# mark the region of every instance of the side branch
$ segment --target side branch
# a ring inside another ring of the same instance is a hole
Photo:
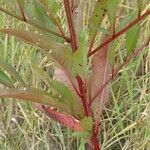
[[[10,12],[6,10],[1,7],[0,6],[0,11],[4,13],[17,19],[30,25],[45,32],[47,32],[54,35],[64,39],[69,43],[70,43],[70,39],[64,36],[63,36],[60,34],[48,29],[41,26],[37,24],[36,24],[33,22],[29,20],[27,20],[27,17],[25,21],[24,18],[21,17],[11,13],[12,12]]]
[[[48,6],[45,5],[43,1],[44,0],[38,0],[41,4],[45,10],[45,11],[50,18],[52,22],[53,22],[56,27],[58,31],[58,33],[59,31],[61,35],[65,37],[65,35],[62,28],[55,17],[54,17],[52,13],[49,9]]]
[[[19,0],[17,0],[18,5],[20,10],[20,14],[21,14],[23,20],[26,20],[26,17],[23,9],[22,8],[21,4]]]
[[[144,14],[140,16],[130,23],[124,28],[120,31],[118,32],[106,41],[105,42],[101,44],[95,49],[90,53],[89,52],[88,57],[92,55],[98,51],[102,48],[106,46],[106,45],[110,43],[124,33],[128,30],[133,26],[138,23],[138,22],[142,20],[149,15],[150,15],[150,10],[147,10]]]
[[[104,84],[103,84],[94,96],[92,97],[91,102],[90,104],[94,103],[93,102],[96,98],[102,91],[110,82],[118,73],[126,64],[128,64],[131,59],[139,54],[139,52],[141,52],[146,45],[147,47],[150,41],[150,36],[147,41],[141,46],[135,50],[134,50],[132,54],[127,57],[124,62],[124,63],[119,66],[114,70],[113,74],[111,74]]]
[[[64,0],[64,4],[67,18],[69,29],[71,41],[71,45],[74,53],[77,49],[77,47],[76,36],[74,26],[73,24],[72,13],[70,6],[70,0]]]

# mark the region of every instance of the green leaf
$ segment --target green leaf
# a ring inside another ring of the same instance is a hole
[[[110,51],[108,51],[108,58],[109,62],[113,67],[115,60],[115,52],[118,47],[118,40],[115,40],[111,42],[110,47],[109,46]]]
[[[49,0],[45,0],[45,4],[48,6],[52,13],[53,11],[53,14],[56,14],[60,8],[60,7],[59,3],[54,0],[50,0],[49,2]]]
[[[90,132],[86,131],[81,131],[79,132],[74,132],[72,135],[72,136],[80,138],[88,139],[90,136]]]
[[[130,54],[136,47],[138,40],[140,27],[139,24],[137,24],[135,25],[126,32],[126,42],[127,54]]]
[[[90,117],[87,117],[83,118],[81,121],[80,119],[80,124],[82,128],[86,131],[91,131],[92,129],[93,119]]]
[[[50,105],[52,101],[48,96],[49,95],[45,95],[45,93],[40,91],[40,90],[25,88],[18,88],[20,89],[12,88],[8,88],[10,89],[2,88],[4,89],[0,89],[0,97],[8,97],[12,98],[25,100],[35,102],[40,103],[44,105]]]
[[[43,7],[40,3],[41,2],[36,1],[38,0],[33,0],[34,4],[34,11],[35,17],[38,21],[39,24],[45,27],[49,27],[50,25],[50,20],[45,11]]]
[[[130,20],[133,20],[137,15],[137,13],[136,13],[130,12],[132,13],[128,13],[122,20],[121,19],[118,26],[116,30],[117,30],[117,33],[119,31],[130,22],[132,21]]]
[[[0,59],[0,67],[1,67],[5,70],[11,75],[12,75],[15,80],[18,81],[19,81],[20,85],[25,86],[26,86],[25,83],[21,77],[15,69],[6,61],[1,58]]]
[[[28,101],[30,101],[42,104],[43,105],[47,105],[51,107],[54,107],[60,110],[61,111],[69,112],[70,114],[70,112],[67,106],[63,104],[58,101],[56,96],[54,96],[50,93],[47,93],[43,91],[37,89],[25,88],[18,88],[20,89],[12,88],[0,88],[0,97],[11,98],[16,99],[20,99]]]
[[[65,45],[55,42],[48,38],[44,36],[40,35],[25,31],[20,30],[6,29],[2,29],[0,32],[6,33],[12,35],[13,35],[20,38],[24,41],[28,43],[33,44],[41,48],[41,50],[48,58],[54,62],[55,62],[56,67],[58,67],[62,69],[71,73],[71,70],[73,70],[72,65],[72,60],[73,54],[70,48]]]
[[[110,22],[110,24],[114,25],[116,14],[118,6],[119,0],[110,0],[108,1],[107,2],[107,6],[108,14],[108,18]]]
[[[99,0],[95,2],[95,7],[92,15],[89,21],[90,35],[91,40],[89,41],[92,41],[95,36],[95,35],[97,32],[98,31],[94,29],[96,28],[100,28],[101,23],[107,11],[107,0]]]
[[[87,46],[86,41],[87,41],[86,38],[87,36],[85,31],[82,31],[79,36],[79,47],[77,51],[75,53],[74,51],[72,62],[73,60],[74,69],[75,73],[73,74],[76,74],[77,76],[77,74],[84,77],[88,77],[87,76],[89,69],[87,58],[87,51],[86,44]]]
[[[38,75],[49,87],[54,89],[57,93],[58,92],[59,95],[61,95],[62,103],[63,103],[69,106],[70,109],[73,110],[73,107],[75,103],[75,98],[72,93],[68,88],[68,87],[61,83],[57,81],[52,79],[49,77],[48,76],[44,71],[43,69],[36,66],[37,65],[32,65],[34,70]]]
[[[0,83],[4,85],[5,86],[9,87],[13,87],[13,83],[11,79],[3,72],[0,70]]]

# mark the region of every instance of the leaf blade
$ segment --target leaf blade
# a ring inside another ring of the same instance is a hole
[[[89,21],[90,23],[89,22],[90,27],[89,25],[90,31],[89,30],[90,37],[90,43],[92,42],[95,37],[97,32],[96,28],[100,28],[101,23],[107,11],[107,0],[102,0],[104,1],[96,1],[95,3],[95,7],[92,15]]]
[[[134,47],[135,49],[138,41],[138,40],[140,28],[139,24],[137,24],[134,26],[126,32],[126,41],[125,45],[127,49],[127,54],[129,54],[133,51],[131,50],[134,50]]]
[[[1,58],[0,61],[0,67],[1,67],[5,70],[11,75],[13,76],[16,81],[19,81],[20,85],[24,86],[23,87],[27,85],[25,83],[17,71],[6,61]]]
[[[35,105],[36,108],[41,111],[45,113],[46,115],[62,125],[69,128],[74,131],[82,131],[82,129],[78,120],[72,116],[68,114],[57,112],[54,110],[48,107],[43,106],[45,107],[43,107],[38,105]]]
[[[13,83],[11,79],[3,72],[0,70],[0,83],[4,85],[5,86],[9,87],[13,87]]]
[[[64,69],[71,72],[72,68],[72,62],[71,64],[72,55],[72,51],[66,46],[60,43],[55,42],[48,38],[44,36],[32,33],[26,31],[10,29],[1,29],[0,32],[12,35],[17,37],[21,39],[25,42],[28,43],[33,44],[39,47],[43,53],[47,55],[51,60],[55,62],[56,66],[59,68]]]
[[[39,103],[43,105],[46,105],[57,108],[58,109],[61,111],[67,112],[70,113],[70,112],[69,108],[65,105],[61,103],[59,103],[59,101],[55,98],[57,97],[52,97],[54,96],[49,93],[47,93],[38,89],[24,88],[0,88],[0,97],[9,98],[18,99],[28,101]]]

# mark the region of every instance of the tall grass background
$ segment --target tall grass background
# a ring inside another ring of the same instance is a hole
[[[102,144],[102,150],[150,150],[150,47],[147,47],[140,55],[132,60],[127,66],[122,69],[118,75],[109,86],[110,92],[110,97],[106,104],[103,114],[103,118],[101,126],[100,137]],[[0,99],[0,149],[3,150],[75,150],[84,150],[84,142],[80,139],[73,137],[71,131],[61,126],[45,116],[45,115],[38,112],[32,107],[32,103],[20,101],[12,101],[12,99]],[[46,67],[49,71],[51,68],[51,63],[46,61],[45,57],[40,53],[38,52],[36,47],[24,43],[11,36],[0,34],[0,56],[9,62],[13,66],[14,66],[28,85],[40,88],[47,88],[35,75],[30,65],[33,63],[39,63]],[[16,28],[28,30],[29,26],[7,15],[0,13],[0,28]],[[116,45],[118,63],[123,62],[124,53],[124,49],[119,49],[123,39],[120,38]],[[144,29],[141,35],[147,37],[150,32],[150,17],[148,17],[142,25]],[[136,8],[130,7],[127,1],[126,5],[119,5],[128,10]],[[150,4],[146,7],[150,8]],[[139,38],[140,41],[143,38]]]

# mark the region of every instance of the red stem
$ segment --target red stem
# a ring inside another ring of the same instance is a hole
[[[64,4],[67,18],[69,29],[71,41],[71,44],[73,52],[75,52],[77,50],[77,46],[76,37],[75,30],[73,25],[72,12],[70,7],[70,3],[68,2],[71,0],[64,0]]]
[[[139,52],[143,50],[144,47],[148,45],[150,41],[150,36],[147,41],[141,46],[135,50],[134,49],[133,53],[126,58],[123,64],[122,64],[115,69],[114,70],[113,74],[111,74],[109,78],[107,80],[101,87],[98,91],[93,97],[91,100],[90,105],[92,104],[92,103],[95,99],[102,91],[109,83],[112,79],[113,78],[117,75],[120,70],[127,64],[128,64],[131,59],[139,54]]]
[[[90,139],[90,143],[93,145],[93,149],[91,146],[91,149],[96,150],[100,150],[100,147],[98,137],[98,132],[96,132],[95,127],[96,126],[93,126],[92,131],[92,135]]]
[[[77,80],[80,93],[80,98],[81,98],[85,113],[86,116],[89,116],[90,114],[89,110],[89,106],[85,93],[85,87],[83,82],[79,75],[78,74],[76,78]]]
[[[64,4],[67,18],[69,29],[71,41],[71,44],[73,52],[75,52],[77,49],[77,44],[75,31],[73,23],[72,14],[72,12],[70,6],[69,0],[64,0]],[[76,79],[77,81],[80,93],[80,98],[81,98],[85,113],[86,116],[89,116],[90,112],[89,114],[89,106],[86,95],[85,94],[85,87],[84,83],[79,75],[77,75]]]
[[[130,23],[124,28],[120,31],[118,32],[106,41],[98,46],[97,48],[90,53],[89,52],[88,57],[92,55],[98,51],[102,48],[106,46],[106,45],[110,43],[115,39],[124,33],[133,26],[143,19],[147,16],[150,15],[150,10],[147,10],[144,14],[140,16]]]

